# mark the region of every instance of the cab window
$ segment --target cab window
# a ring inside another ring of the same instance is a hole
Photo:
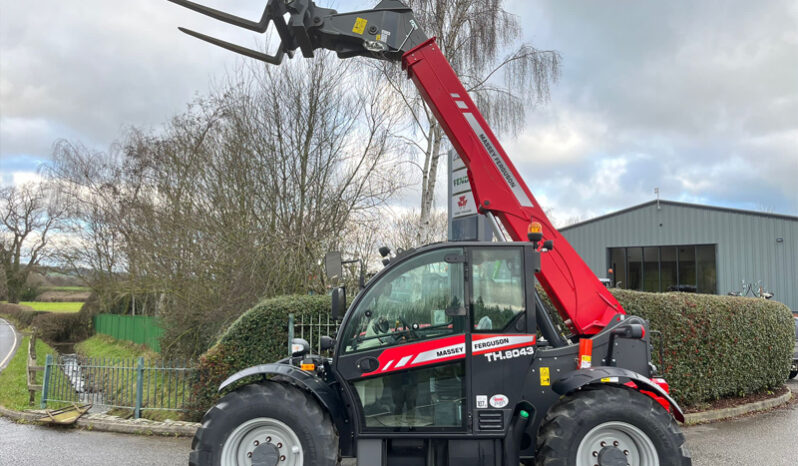
[[[464,317],[452,317],[456,312],[447,313],[447,309],[454,310],[463,308],[463,262],[451,262],[452,257],[462,256],[462,249],[450,248],[425,253],[399,264],[367,291],[354,313],[344,333],[344,352],[349,353],[396,345],[463,332],[462,325],[455,321]]]
[[[472,272],[473,294],[471,303],[473,312],[473,331],[478,332],[494,332],[506,330],[519,314],[524,313],[526,309],[525,300],[525,283],[523,269],[522,248],[492,248],[490,249],[474,249],[472,253]]]

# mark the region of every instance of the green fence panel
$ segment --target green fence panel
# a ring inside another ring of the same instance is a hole
[[[156,352],[160,352],[160,338],[163,334],[163,330],[159,323],[157,318],[146,316],[138,316],[107,314],[99,314],[94,317],[94,328],[97,333],[108,335],[116,339],[121,340],[130,341],[139,344],[144,344]]]

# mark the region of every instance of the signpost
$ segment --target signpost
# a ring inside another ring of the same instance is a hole
[[[478,214],[476,203],[473,196],[467,174],[467,170],[463,162],[454,150],[449,150],[448,177],[448,241],[492,241],[491,229],[484,216]]]

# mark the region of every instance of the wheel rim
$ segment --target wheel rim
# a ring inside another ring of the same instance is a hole
[[[623,453],[629,466],[660,466],[656,448],[650,438],[640,429],[630,424],[617,421],[611,421],[599,425],[590,430],[580,442],[577,452],[576,466],[593,466],[597,464],[601,465],[600,460],[603,451],[607,453],[609,449],[616,449]]]
[[[270,418],[254,418],[240,425],[226,438],[221,455],[221,465],[226,466],[248,466],[252,464],[251,458],[255,449],[262,443],[269,443],[275,446],[281,456],[277,464],[281,466],[299,466],[303,464],[303,449],[298,437],[294,431],[284,423],[276,419]]]

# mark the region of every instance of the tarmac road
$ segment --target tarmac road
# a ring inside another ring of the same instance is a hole
[[[187,463],[191,439],[118,434],[69,429],[61,429],[14,423],[0,416],[0,466],[13,465],[41,465],[72,464],[84,466],[99,465],[179,465]],[[792,466],[798,464],[798,403],[792,403],[788,406],[777,408],[765,413],[750,415],[733,420],[683,428],[695,466],[740,465],[779,466]],[[798,397],[798,380],[790,380],[788,385]],[[354,460],[346,460],[343,466],[355,466]]]
[[[86,466],[95,465],[135,466],[174,465],[184,465],[188,463],[191,439],[132,435],[90,431],[67,428],[53,428],[15,423],[5,418],[0,417],[0,466],[17,466],[76,465]]]
[[[692,457],[694,466],[739,465],[782,466],[793,466],[798,464],[798,404],[794,401],[788,405],[763,413],[744,416],[736,419],[683,428]],[[787,384],[793,393],[793,397],[798,397],[798,379],[791,379]]]
[[[8,322],[3,319],[0,319],[0,372],[7,365],[14,353],[16,345],[19,343],[19,339],[13,327]]]

